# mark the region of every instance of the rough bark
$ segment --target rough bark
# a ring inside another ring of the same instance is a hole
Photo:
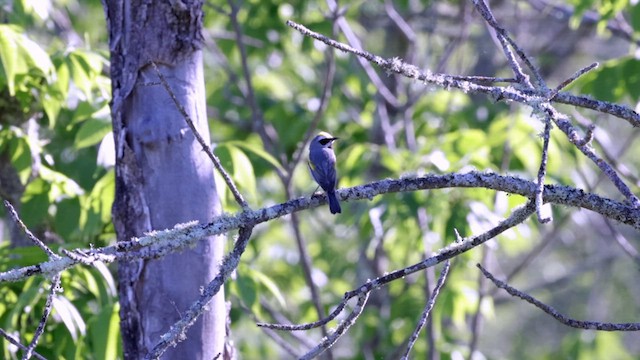
[[[209,133],[205,110],[201,47],[202,1],[194,0],[173,1],[103,0],[109,28],[113,100],[111,105],[116,151],[116,198],[113,213],[119,242],[153,229],[169,228],[178,223],[193,220],[208,221],[221,212],[211,165],[164,88],[160,84],[150,61],[155,62],[166,77],[174,93],[196,124],[201,135],[208,141]],[[126,359],[139,359],[149,350],[199,295],[199,287],[214,278],[223,250],[223,237],[202,239],[197,248],[157,260],[119,263],[119,288],[124,355]],[[225,318],[224,294],[222,290],[210,305],[209,310],[187,334],[187,339],[163,355],[167,359],[211,359],[222,351],[225,338]]]

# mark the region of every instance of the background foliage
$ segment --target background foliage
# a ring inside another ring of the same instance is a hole
[[[109,215],[115,187],[108,154],[98,151],[109,142],[109,90],[106,27],[99,1],[48,0],[38,1],[20,0],[2,4],[0,34],[0,159],[12,166],[23,187],[20,214],[30,228],[58,248],[101,246],[116,239]],[[482,262],[501,276],[513,275],[512,282],[572,317],[600,321],[634,321],[640,292],[636,279],[637,259],[624,252],[613,240],[629,230],[586,212],[554,207],[554,223],[543,226],[531,221],[456,259],[427,331],[440,358],[468,358],[472,349],[479,358],[636,358],[640,349],[632,334],[581,331],[564,327],[536,309],[504,295],[482,280],[474,264]],[[449,172],[477,168],[534,178],[540,161],[542,124],[521,107],[445,89],[430,88],[382,73],[376,85],[354,57],[336,53],[332,92],[318,127],[342,138],[336,146],[341,187],[351,186],[382,178],[429,172]],[[227,2],[211,1],[205,8],[205,68],[208,114],[216,152],[254,208],[287,200],[286,185],[276,173],[290,162],[320,105],[329,59],[326,47],[287,28],[284,21],[291,18],[311,29],[347,41],[342,30],[333,25],[328,5],[320,1],[243,2],[238,13],[256,103],[275,140],[271,148],[256,134],[236,34]],[[417,262],[430,253],[454,241],[454,228],[464,235],[480,232],[526,199],[479,189],[453,189],[390,195],[363,202],[343,204],[343,214],[334,217],[323,207],[297,215],[313,268],[312,274],[325,312],[365,280]],[[549,84],[558,84],[579,68],[598,60],[601,66],[572,86],[571,91],[634,107],[640,94],[637,48],[640,7],[625,1],[572,1],[575,11],[567,7],[566,16],[549,16],[552,5],[533,0],[491,4],[497,18],[537,62]],[[388,57],[398,56],[424,69],[462,75],[509,76],[509,67],[469,2],[366,1],[350,4],[342,14],[366,50]],[[297,324],[317,319],[295,245],[292,224],[285,220],[258,227],[233,282],[227,285],[232,308],[232,334],[241,359],[284,357],[281,349],[256,326],[254,321],[281,321],[273,315],[279,313]],[[119,350],[114,269],[77,267],[63,275],[64,297],[60,297],[37,351],[50,358],[117,358]],[[413,329],[438,274],[432,269],[377,291],[356,326],[333,349],[336,358],[397,358]],[[596,124],[595,147],[612,160],[638,194],[636,130],[620,120],[593,112],[566,108],[581,125]],[[46,279],[40,277],[0,287],[0,326],[29,341],[41,314]],[[613,194],[611,184],[558,133],[552,133],[548,182],[573,185],[604,194]],[[7,240],[0,245],[0,271],[45,259],[39,248],[13,248]],[[316,188],[303,163],[296,167],[291,188],[295,196],[307,196]],[[226,212],[239,211],[222,181],[218,181]],[[414,34],[400,31],[390,6],[409,24]],[[423,358],[429,349],[426,336],[414,348],[415,358]],[[614,22],[628,26],[626,38],[606,26]],[[385,85],[399,104],[388,103],[378,89]],[[3,342],[2,358],[16,358],[15,349]],[[302,334],[318,341],[322,333]],[[14,196],[2,187],[4,199]]]

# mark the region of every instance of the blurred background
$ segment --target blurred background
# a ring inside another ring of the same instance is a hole
[[[341,138],[334,146],[338,161],[339,187],[350,187],[380,179],[479,169],[535,180],[540,161],[542,121],[527,107],[391,76],[349,54],[336,52],[286,26],[285,20],[294,20],[312,30],[386,58],[399,57],[423,70],[453,75],[514,76],[497,41],[470,1],[360,1],[224,2],[217,0],[205,3],[203,44],[209,125],[216,152],[254,209],[311,194],[316,186],[306,168],[305,136],[311,126]],[[101,2],[96,0],[0,0],[0,195],[15,204],[28,227],[54,248],[101,247],[116,241],[110,214],[114,196],[113,147],[109,107],[110,91],[107,29]],[[532,306],[511,297],[483,279],[475,264],[481,263],[499,277],[575,319],[608,322],[637,322],[639,318],[638,233],[587,210],[554,206],[552,223],[541,225],[534,218],[454,260],[449,277],[412,354],[415,359],[632,359],[640,356],[637,334],[578,330],[566,327]],[[367,201],[343,202],[343,213],[333,217],[325,206],[259,225],[236,273],[226,289],[231,309],[231,334],[240,359],[294,357],[269,336],[279,336],[299,352],[322,338],[321,330],[272,335],[255,326],[255,321],[308,323],[331,311],[348,291],[368,280],[415,263],[454,241],[456,229],[463,237],[481,233],[527,199],[484,189],[451,189],[382,195]],[[640,94],[640,64],[636,58],[640,31],[640,6],[634,1],[559,0],[490,1],[495,17],[538,67],[550,87],[555,87],[578,70],[596,61],[601,65],[566,90],[635,108]],[[50,358],[114,359],[121,357],[115,265],[93,268],[77,266],[63,274],[64,296],[56,297],[54,314],[36,351]],[[373,293],[361,317],[331,350],[335,359],[396,359],[402,354],[440,272],[439,266],[394,282]],[[622,119],[590,110],[557,105],[579,130],[596,125],[593,147],[615,167],[634,193],[638,194],[637,130]],[[606,176],[568,142],[563,132],[552,131],[547,182],[577,187],[618,200],[623,200]],[[29,341],[41,316],[47,279],[39,277],[0,286],[0,327]],[[47,257],[20,236],[1,208],[0,271],[44,261]],[[217,183],[226,213],[240,211],[220,178]],[[16,350],[3,341],[0,358],[15,359]],[[250,93],[243,62],[251,76]],[[238,36],[246,51],[240,51]]]

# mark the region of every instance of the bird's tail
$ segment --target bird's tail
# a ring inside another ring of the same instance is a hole
[[[339,202],[336,196],[335,192],[328,192],[327,195],[331,214],[341,213],[341,207]]]

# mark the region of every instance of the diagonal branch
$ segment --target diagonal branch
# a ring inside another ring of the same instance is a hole
[[[553,317],[563,324],[574,328],[595,330],[608,331],[640,331],[640,323],[609,323],[577,320],[569,318],[560,313],[552,307],[541,302],[530,295],[516,289],[497,279],[485,269],[481,265],[477,264],[478,267],[486,277],[492,281],[496,286],[503,289],[513,296],[518,297],[534,305]]]
[[[423,311],[420,319],[415,329],[410,338],[405,352],[401,360],[409,360],[409,355],[414,345],[418,338],[420,332],[425,325],[429,315],[435,304],[435,302],[444,283],[448,274],[450,266],[450,262],[451,261],[447,260],[442,271],[434,289]]]
[[[377,65],[388,73],[400,74],[408,78],[439,86],[446,89],[455,88],[470,93],[480,93],[488,95],[495,99],[510,100],[528,105],[532,97],[546,98],[548,91],[541,91],[533,89],[518,89],[514,87],[504,87],[484,86],[472,81],[468,81],[446,74],[434,73],[428,70],[422,71],[414,65],[408,64],[397,58],[386,59],[363,50],[356,49],[349,45],[339,42],[313,31],[298,23],[288,20],[286,24],[302,34],[313,38],[344,52],[348,52],[365,59]],[[612,115],[625,120],[635,127],[640,127],[640,114],[629,107],[589,98],[585,96],[578,96],[567,93],[561,92],[555,96],[553,100],[562,103],[590,109]]]
[[[517,54],[534,75],[536,79],[537,85],[545,91],[546,85],[539,71],[531,62],[526,54],[508,34],[506,30],[499,25],[488,6],[484,0],[472,0],[476,8],[486,21],[496,32],[502,47],[516,75],[518,81],[525,85],[533,88],[527,76],[525,75],[515,59],[509,47],[510,46],[515,50]]]
[[[329,335],[324,337],[318,345],[300,358],[300,360],[306,360],[311,359],[322,353],[328,349],[353,325],[364,309],[370,293],[369,292],[366,292],[358,294],[358,299],[355,307],[349,314]]]
[[[330,321],[329,317],[335,318],[339,312],[346,306],[346,303],[349,299],[366,294],[391,282],[405,277],[406,276],[431,267],[448,260],[480,245],[495,237],[505,231],[523,222],[531,215],[536,212],[534,204],[530,201],[526,205],[516,209],[510,216],[502,221],[496,226],[481,234],[462,239],[458,239],[456,243],[442,249],[430,257],[416,264],[400,269],[391,272],[387,274],[366,282],[355,289],[346,293],[345,294],[342,301],[331,315],[326,318],[311,324],[295,325],[272,324],[260,323],[258,326],[288,331],[308,329],[318,325]]]
[[[31,232],[20,218],[16,210],[8,200],[4,200],[4,204],[10,215],[12,219],[17,225],[33,243],[45,252],[50,259],[59,259],[59,256],[56,254],[46,245]]]
[[[23,356],[23,360],[29,360],[33,354],[34,350],[41,335],[42,335],[49,316],[53,308],[53,298],[57,292],[61,291],[60,285],[61,277],[59,273],[52,278],[49,294],[47,296],[43,313],[41,319],[35,332],[32,340],[28,347]]]
[[[238,20],[238,13],[240,9],[239,4],[231,0],[227,1],[231,9],[228,15],[234,30],[236,43],[240,54],[241,63],[246,89],[246,100],[251,110],[253,130],[259,135],[265,147],[270,153],[284,162],[284,154],[275,147],[279,142],[278,136],[277,132],[264,121],[264,116],[258,104],[254,90],[252,75],[248,63],[248,59],[242,28]],[[275,170],[279,177],[282,178],[286,175],[276,166]],[[277,155],[280,151],[280,156]]]
[[[167,350],[169,346],[174,346],[186,339],[186,332],[207,308],[207,306],[213,298],[219,291],[233,271],[237,268],[241,256],[244,252],[252,234],[253,227],[241,227],[233,251],[222,261],[219,268],[219,272],[216,276],[207,286],[202,289],[200,298],[194,302],[180,320],[173,324],[169,330],[161,336],[159,341],[145,357],[145,359],[157,359]]]
[[[23,360],[27,360],[31,358],[37,345],[38,341],[43,333],[48,319],[53,307],[53,298],[56,293],[60,291],[60,285],[61,277],[59,271],[53,275],[51,283],[50,291],[46,299],[43,313],[37,327],[32,339],[23,356]],[[14,208],[9,201],[5,200],[4,203],[13,220],[18,226],[27,236],[34,243],[47,254],[50,261],[57,261],[61,259],[61,257],[55,253],[29,230],[19,216]]]
[[[155,62],[151,62],[151,64],[155,70],[158,77],[159,77],[161,84],[165,89],[183,118],[190,128],[195,137],[205,152],[211,160],[214,166],[219,172],[223,178],[239,205],[244,209],[250,209],[246,201],[241,194],[233,181],[222,165],[218,157],[214,154],[209,145],[201,136],[191,118],[184,107],[179,101],[169,85],[161,71],[159,69]]]
[[[535,201],[536,211],[539,222],[543,224],[551,221],[551,217],[545,217],[542,212],[543,200],[544,184],[547,170],[548,154],[548,150],[550,138],[550,134],[552,127],[552,122],[549,117],[545,117],[544,121],[545,125],[544,130],[542,135],[543,139],[543,145],[540,165],[537,177],[537,183],[535,195]]]
[[[0,335],[1,335],[14,345],[25,351],[27,350],[27,347],[22,344],[15,338],[11,335],[6,332],[2,329],[0,327]],[[37,359],[42,360],[46,360],[46,358],[34,351],[33,354]]]
[[[640,200],[630,189],[617,173],[614,168],[598,155],[585,139],[579,136],[574,128],[569,121],[566,115],[559,113],[554,107],[548,104],[538,104],[543,112],[552,119],[559,129],[563,131],[571,143],[575,145],[583,154],[597,165],[600,169],[613,183],[623,196],[624,195],[631,205],[636,208],[640,207]]]

